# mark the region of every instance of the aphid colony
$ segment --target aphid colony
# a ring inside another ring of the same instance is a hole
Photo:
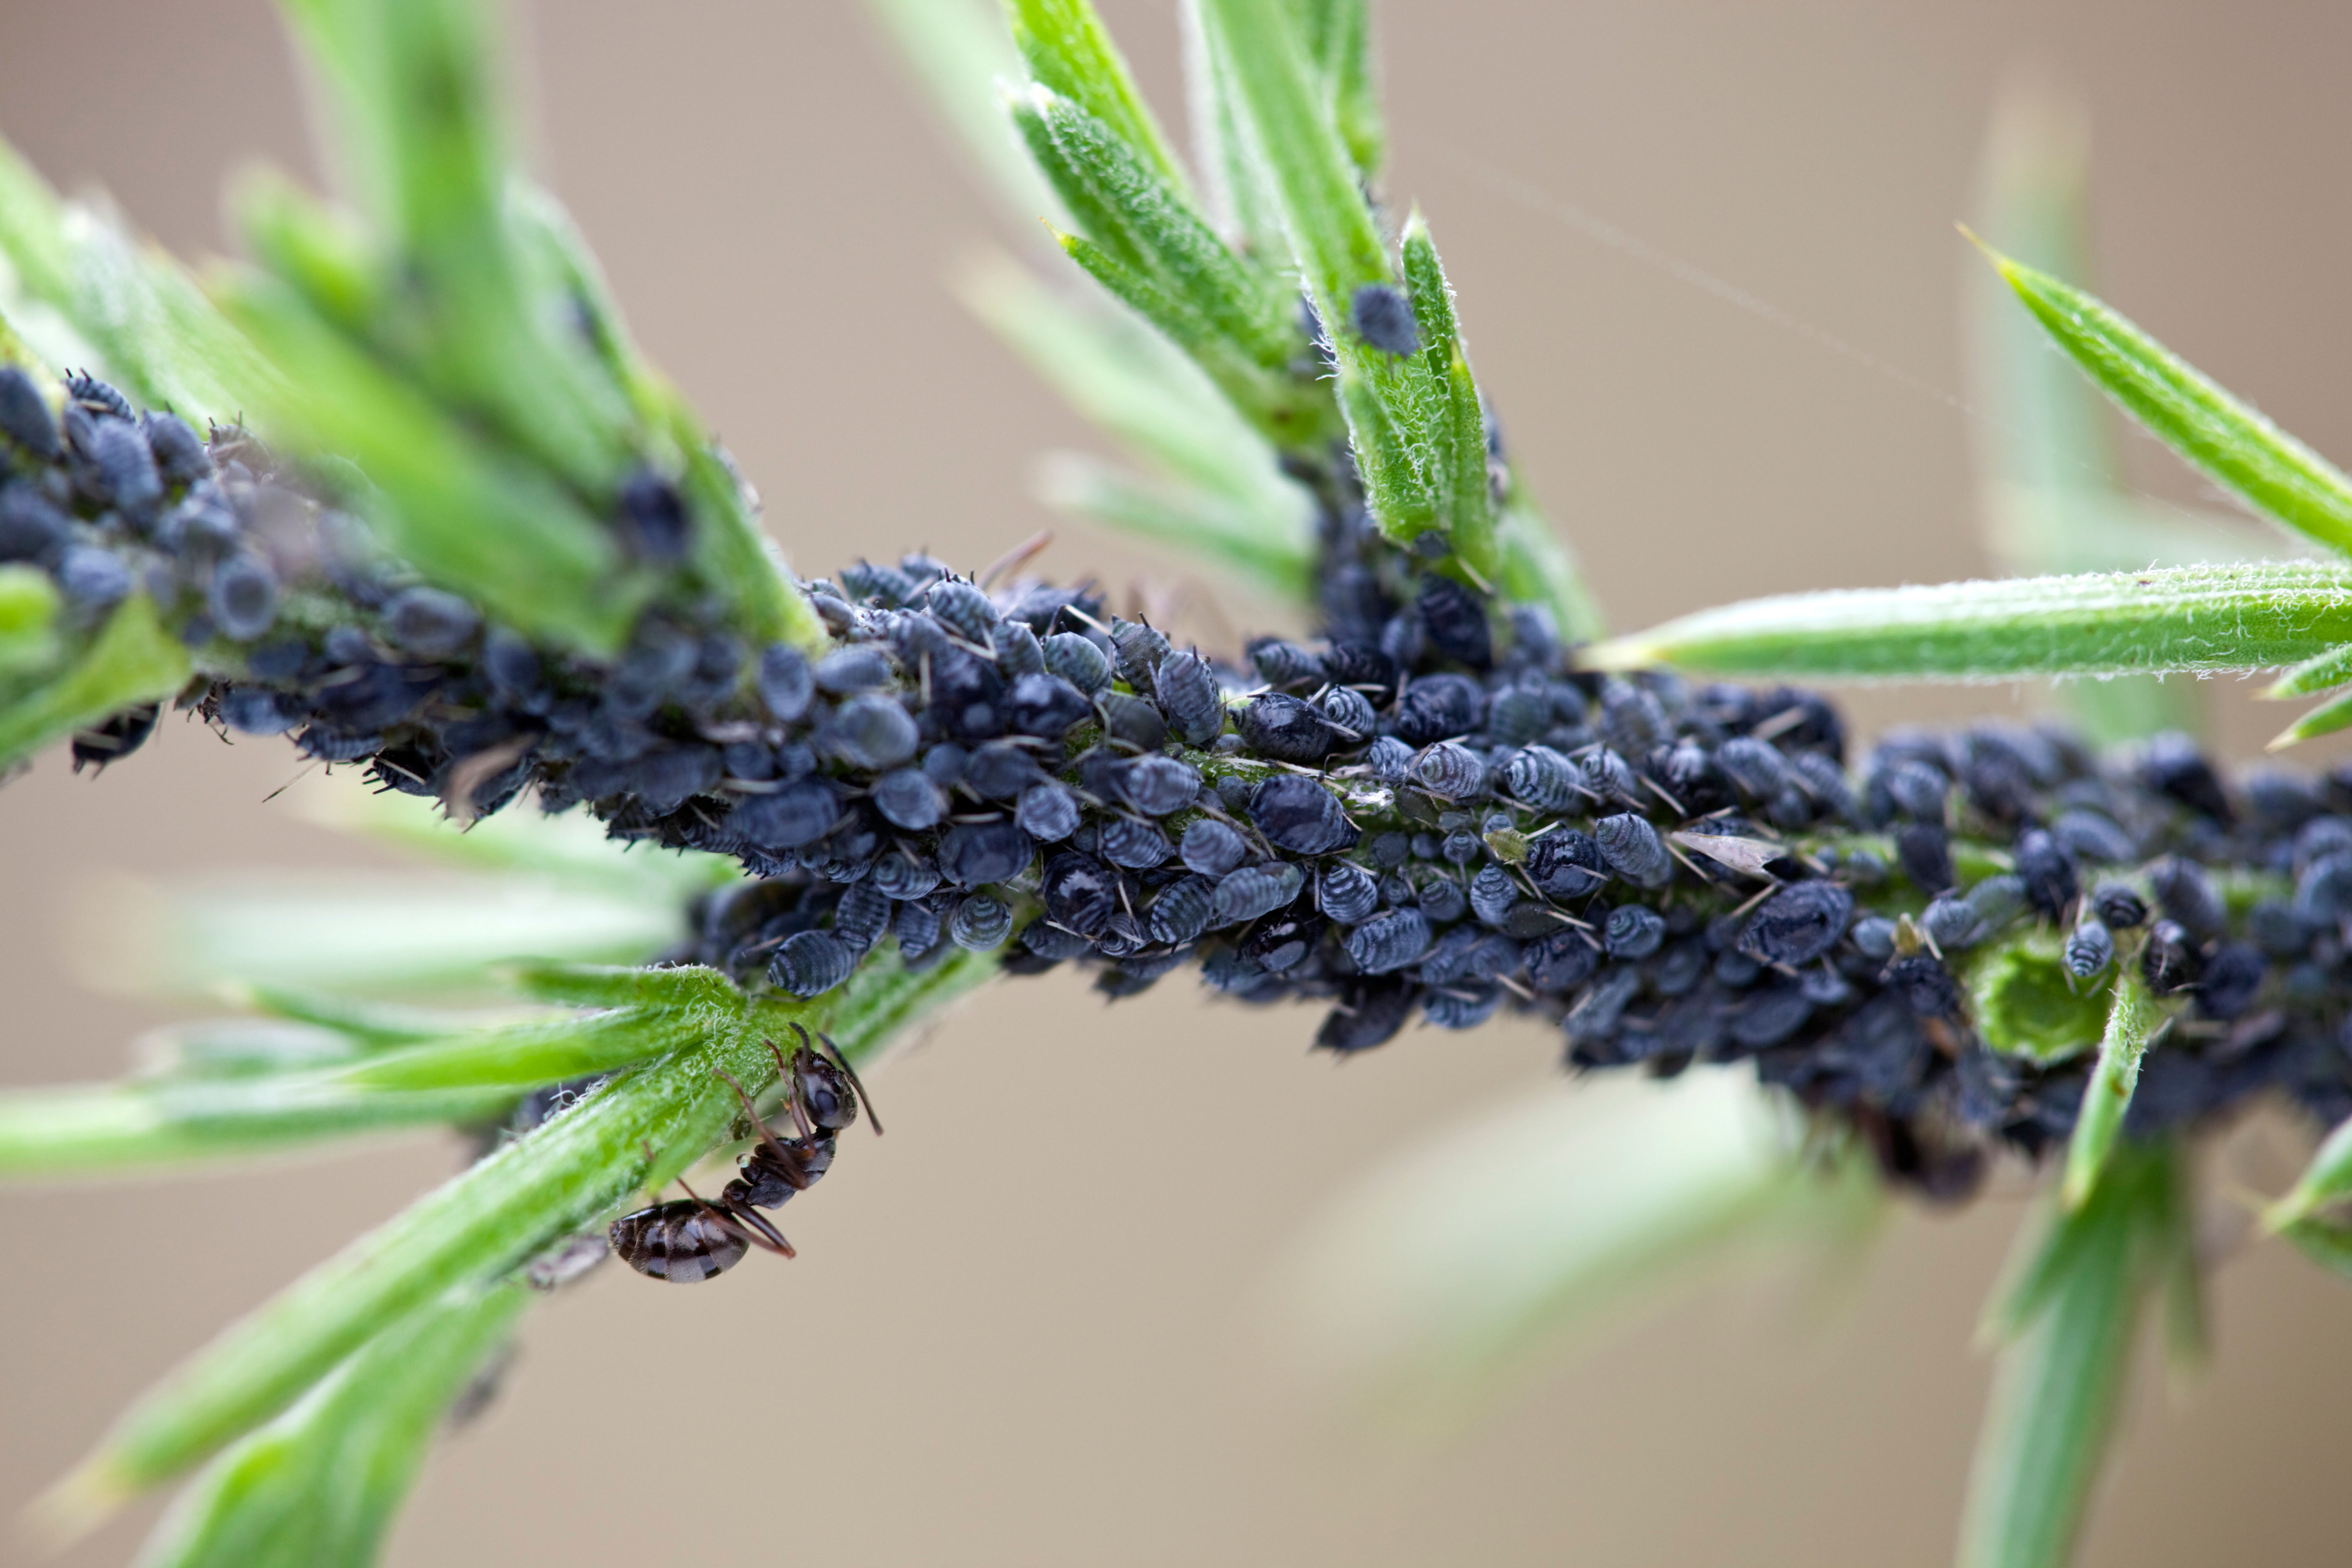
[[[2060,734],[2013,728],[1889,739],[1849,779],[1838,715],[1818,696],[1578,672],[1538,611],[1499,612],[1443,554],[1393,545],[1370,526],[1340,459],[1302,477],[1321,498],[1320,641],[1254,643],[1245,670],[1216,665],[1078,592],[1024,583],[995,595],[920,555],[809,584],[830,650],[748,649],[673,605],[648,611],[616,664],[551,658],[371,551],[362,531],[235,432],[208,452],[171,420],[135,421],[109,388],[77,380],[60,431],[27,382],[0,374],[13,477],[0,497],[0,555],[38,562],[90,616],[139,581],[184,637],[243,670],[182,697],[229,729],[293,732],[301,749],[469,813],[494,810],[533,784],[546,810],[586,803],[617,836],[733,855],[756,875],[700,907],[685,958],[806,998],[838,986],[887,936],[913,965],[957,947],[1003,951],[1015,972],[1083,959],[1120,996],[1188,963],[1233,997],[1329,1001],[1318,1044],[1344,1054],[1382,1044],[1412,1017],[1465,1029],[1508,1005],[1557,1020],[1578,1068],[1755,1058],[1760,1075],[1868,1135],[1890,1176],[1947,1196],[1968,1192],[1996,1142],[2039,1152],[2072,1127],[2112,965],[2133,963],[2178,1014],[2144,1070],[2130,1127],[2185,1123],[2276,1087],[2326,1121],[2352,1112],[2339,997],[2352,917],[2352,779],[2260,778],[2234,795],[2185,742],[2161,741],[2131,764],[2097,762]],[[772,1241],[751,1199],[722,1195],[642,1215],[624,1251],[714,1259]],[[643,475],[614,505],[623,534],[675,541],[692,526],[675,492]],[[127,714],[76,742],[100,762],[136,744],[152,715]]]

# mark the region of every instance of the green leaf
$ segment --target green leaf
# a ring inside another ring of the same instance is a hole
[[[2124,408],[2189,461],[2263,513],[2340,552],[2352,552],[2352,479],[2191,367],[2097,300],[2042,272],[1989,251],[1997,268],[2056,342]]]
[[[519,989],[539,1001],[579,1006],[642,1008],[667,1012],[715,1010],[729,1015],[741,1012],[742,994],[722,972],[702,965],[628,966],[580,963],[524,963],[509,972]]]
[[[1422,460],[1427,439],[1409,356],[1391,355],[1370,345],[1356,330],[1352,304],[1360,287],[1395,285],[1380,230],[1286,6],[1252,0],[1202,0],[1211,58],[1229,72],[1244,139],[1275,200],[1332,355],[1339,405],[1347,420],[1369,508],[1386,536],[1402,542],[1444,524]],[[1467,572],[1490,585],[1502,574],[1490,538],[1465,536],[1455,545]]]
[[[1422,365],[1426,374],[1420,421],[1428,446],[1424,469],[1437,516],[1457,552],[1472,562],[1493,560],[1494,510],[1484,410],[1461,339],[1452,291],[1423,217],[1417,209],[1410,216],[1401,239],[1401,261],[1408,296],[1423,338]]]
[[[352,1086],[317,1073],[110,1085],[70,1085],[0,1091],[0,1177],[108,1176],[137,1169],[247,1158],[299,1145],[431,1124],[468,1124],[502,1114],[516,1098],[511,1087],[392,1093]]]
[[[173,1504],[139,1559],[142,1568],[364,1568],[375,1563],[390,1527],[449,1410],[481,1375],[493,1375],[519,1320],[533,1300],[528,1289],[509,1285],[481,1292],[459,1292],[435,1303],[358,1351],[287,1413],[222,1453]]]
[[[1265,171],[1311,297],[1336,344],[1348,340],[1348,306],[1358,286],[1392,281],[1386,253],[1353,163],[1314,80],[1287,7],[1257,0],[1202,0],[1202,18],[1213,32],[1216,58],[1228,75],[1249,152]]]
[[[95,638],[64,670],[23,689],[0,694],[0,768],[13,763],[77,729],[96,723],[124,708],[173,697],[190,678],[187,650],[163,629],[153,603],[142,593],[134,593],[111,612]]]
[[[1024,65],[1003,26],[1001,8],[986,0],[868,0],[873,10],[961,143],[996,188],[1002,207],[1024,222],[1052,213],[1054,196],[1007,128],[999,84],[1020,78]]]
[[[2352,724],[2352,694],[2347,694],[2322,704],[2307,711],[2267,744],[2267,749],[2276,751],[2304,741],[2337,731]]]
[[[219,987],[226,1000],[251,1010],[331,1032],[362,1048],[373,1049],[418,1044],[441,1039],[479,1026],[523,1021],[518,1017],[433,1010],[349,997],[298,986],[234,983]]]
[[[2352,681],[2352,644],[2315,656],[2290,668],[2260,694],[2266,700],[2284,700],[2333,689]]]
[[[384,545],[432,580],[483,604],[496,617],[543,642],[607,656],[618,648],[650,591],[650,583],[624,577],[612,533],[536,466],[499,450],[457,423],[418,389],[393,376],[282,285],[246,276],[230,286],[226,301],[232,315],[268,352],[293,390],[263,407],[268,424],[310,450],[340,454],[356,462],[380,491],[368,520]]]
[[[332,89],[345,165],[362,210],[404,284],[397,308],[376,331],[415,356],[415,368],[437,397],[478,409],[568,484],[592,494],[610,494],[630,458],[628,408],[599,374],[590,348],[568,331],[565,301],[533,296],[528,266],[509,221],[508,139],[494,67],[489,8],[467,0],[289,0],[286,8]]]
[[[1048,454],[1040,466],[1037,493],[1049,506],[1162,544],[1187,556],[1222,564],[1279,602],[1296,604],[1312,602],[1314,579],[1303,540],[1290,528],[1266,526],[1266,520],[1237,509],[1221,498],[1186,487],[1148,479],[1082,453]]]
[[[2097,1046],[2109,1012],[2096,991],[2079,991],[2063,963],[2063,941],[2051,931],[2029,931],[1970,954],[1964,969],[1971,1013],[1989,1047],[2045,1064],[2068,1059]]]
[[[519,1090],[628,1068],[687,1045],[707,1017],[701,1012],[682,1016],[671,1011],[618,1011],[585,1016],[528,1022],[473,1031],[437,1041],[386,1049],[333,1073],[329,1081],[359,1089],[394,1091],[493,1087]],[[730,1012],[740,1013],[740,999]]]
[[[2158,1011],[2144,984],[2127,967],[2121,967],[2112,987],[2113,999],[2095,1068],[2085,1092],[2068,1149],[2061,1197],[2067,1209],[2079,1209],[2092,1194],[2110,1160],[2134,1091]]]
[[[2310,1261],[2344,1279],[2352,1279],[2352,1227],[2315,1217],[2305,1217],[2279,1226],[2276,1233],[2286,1239]]]
[[[299,877],[253,876],[182,888],[132,886],[110,915],[140,940],[106,958],[122,979],[145,987],[201,993],[234,980],[272,985],[380,990],[425,990],[482,986],[487,967],[501,961],[557,958],[638,962],[676,941],[681,929],[677,903],[616,889],[608,891],[520,878],[352,874],[337,878],[331,886]]]
[[[1155,468],[1180,483],[1188,500],[1170,502],[1223,519],[1205,539],[1213,551],[1282,594],[1306,603],[1314,550],[1312,502],[1303,489],[1279,471],[1275,447],[1243,419],[1193,361],[1173,350],[1164,338],[1108,310],[1084,310],[1040,284],[1027,270],[996,256],[968,268],[959,281],[966,303],[1072,404]],[[1107,485],[1098,468],[1077,475],[1062,463],[1048,491],[1054,503],[1087,506]],[[1140,496],[1106,495],[1105,518],[1151,532],[1160,519]],[[1319,419],[1333,426],[1336,411],[1325,403]]]
[[[2261,668],[2297,662],[2352,638],[2352,572],[2330,564],[2294,563],[2204,567],[1871,590],[1842,590],[1755,600],[1708,610],[1586,650],[1581,661],[1591,669],[1627,669],[1664,664],[1708,673],[1822,678],[1990,679],[2036,675],[2094,675]]]
[[[2025,1240],[2034,1261],[2026,1271],[2037,1287],[2021,1308],[2012,1295],[2010,1332],[1974,1460],[1957,1558],[1962,1568],[2063,1568],[2072,1551],[2115,1426],[2144,1299],[2164,1278],[2189,1224],[2176,1152],[2168,1147],[2126,1148],[2083,1206],[2056,1219],[2041,1238]]]
[[[1560,635],[1570,642],[1592,641],[1606,637],[1607,624],[1572,548],[1526,495],[1524,485],[1515,473],[1510,479],[1496,533],[1502,559],[1501,594],[1507,602],[1540,605],[1549,610]]]
[[[2264,1212],[2263,1224],[2277,1232],[2352,1194],[2352,1119],[2348,1119],[2329,1131],[2293,1189]]]
[[[1102,21],[1088,0],[1005,0],[1004,10],[1013,40],[1034,79],[1104,125],[1114,137],[1149,160],[1163,181],[1181,189],[1184,174]]]
[[[1385,136],[1373,75],[1372,40],[1369,0],[1291,0],[1309,59],[1315,64],[1331,103],[1332,117],[1365,183],[1369,185],[1379,174]]]
[[[0,679],[22,671],[37,670],[56,662],[59,650],[56,626],[61,605],[59,594],[48,575],[32,565],[12,563],[0,566]]]

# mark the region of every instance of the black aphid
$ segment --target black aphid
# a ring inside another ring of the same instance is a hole
[[[1372,347],[1387,353],[1403,355],[1420,352],[1421,333],[1411,305],[1401,289],[1385,283],[1367,283],[1356,289],[1349,300],[1351,321],[1358,335]]]

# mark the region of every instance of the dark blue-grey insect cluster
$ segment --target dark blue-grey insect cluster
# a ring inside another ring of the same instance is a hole
[[[614,663],[553,657],[405,573],[332,504],[334,476],[291,471],[233,430],[206,442],[169,416],[137,417],[110,388],[77,378],[60,423],[23,376],[0,372],[0,555],[50,571],[78,616],[98,617],[138,584],[230,679],[200,679],[180,700],[229,730],[291,733],[301,751],[478,815],[533,791],[544,810],[585,805],[618,837],[734,856],[753,874],[696,910],[694,939],[676,954],[805,997],[839,986],[887,938],[908,963],[1000,948],[1016,973],[1083,961],[1115,997],[1188,966],[1228,996],[1328,1002],[1318,1045],[1346,1054],[1381,1045],[1411,1020],[1467,1029],[1507,1006],[1555,1020],[1579,1068],[1754,1058],[1760,1076],[1868,1135],[1891,1176],[1946,1195],[1969,1191],[1996,1143],[2039,1152],[2072,1128],[2087,1068],[1989,1047],[1971,1009],[1973,967],[2036,932],[2084,989],[2131,963],[2159,994],[2191,999],[2147,1059],[2129,1125],[2142,1131],[2194,1121],[2275,1088],[2328,1122],[2352,1113],[2340,1002],[2352,924],[2352,776],[2263,775],[2233,791],[2186,742],[2103,763],[2058,733],[2013,727],[1889,739],[1848,775],[1840,718],[1818,695],[1579,672],[1538,611],[1497,606],[1436,554],[1391,543],[1370,526],[1340,462],[1299,474],[1321,499],[1320,637],[1259,640],[1231,668],[1112,615],[1093,594],[1023,582],[995,594],[920,555],[807,584],[830,648],[749,647],[677,605],[656,605]],[[693,523],[676,491],[647,473],[615,500],[614,526],[645,552],[673,551]],[[152,709],[78,737],[77,757],[103,763],[144,737]]]

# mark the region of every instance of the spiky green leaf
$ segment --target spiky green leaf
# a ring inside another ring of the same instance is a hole
[[[1709,673],[1820,678],[1996,679],[2027,676],[2211,671],[2271,668],[2309,658],[2352,637],[2352,571],[2330,564],[2290,563],[1966,583],[1880,590],[1841,590],[1748,601],[1703,612],[1601,645],[1584,656],[1591,668],[1633,668],[1663,664]]]
[[[460,1291],[435,1304],[372,1341],[284,1415],[221,1454],[174,1503],[140,1559],[141,1568],[366,1568],[377,1561],[385,1536],[450,1408],[480,1376],[493,1374],[518,1321],[532,1301],[530,1291],[512,1284],[482,1292]]]
[[[2069,1143],[2062,1191],[2062,1200],[2069,1209],[2080,1208],[2095,1189],[2112,1155],[2133,1095],[2157,1014],[2152,997],[2137,976],[2124,966],[2113,984],[2111,1006],[2097,1060]]]
[[[2188,460],[2264,514],[2339,552],[2352,552],[2352,479],[2172,353],[2100,300],[2035,268],[1995,253],[1994,265],[2055,341],[2121,405]]]

